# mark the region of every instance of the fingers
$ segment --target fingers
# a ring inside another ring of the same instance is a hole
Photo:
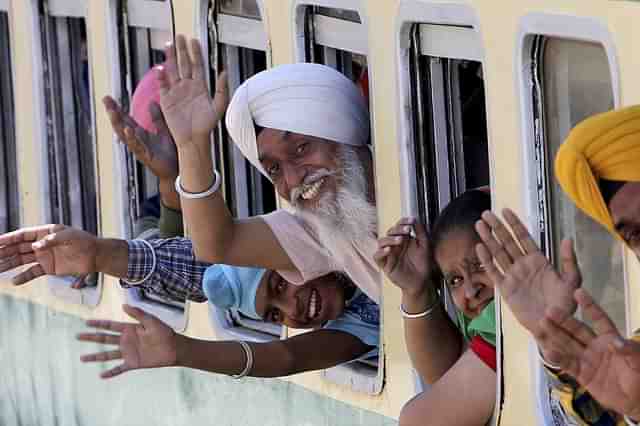
[[[163,87],[163,79],[168,84],[168,88],[173,86],[180,80],[178,68],[179,64],[176,54],[176,46],[173,44],[169,44],[165,49],[165,53],[167,66],[159,68],[159,75],[161,91]]]
[[[529,254],[540,250],[539,248],[524,224],[521,221],[517,215],[510,209],[503,209],[503,216],[516,237],[525,254]]]
[[[115,350],[113,351],[108,351],[91,354],[81,356],[81,361],[86,363],[87,362],[105,362],[114,360],[118,359],[122,359],[122,352],[119,350]]]
[[[144,326],[148,324],[154,317],[148,314],[141,309],[125,304],[123,307],[123,311],[130,317],[136,320]]]
[[[6,234],[0,235],[0,246],[8,246],[25,242],[32,242],[37,240],[50,233],[66,228],[62,225],[44,225],[40,226],[20,229]]]
[[[179,74],[181,78],[186,79],[192,79],[192,64],[189,50],[187,46],[186,38],[182,35],[178,35],[176,38],[176,45],[178,64]]]
[[[492,259],[495,259],[502,270],[506,272],[513,262],[511,258],[504,248],[494,236],[488,224],[483,220],[476,222],[475,228],[483,243],[491,255]]]
[[[115,377],[125,372],[130,370],[130,368],[124,363],[113,368],[102,373],[101,373],[100,377],[104,379],[108,379],[114,377]]]
[[[487,223],[510,257],[515,260],[524,254],[522,250],[513,237],[511,233],[504,225],[500,219],[490,211],[487,211],[482,214],[482,218],[485,223]]]
[[[15,255],[8,258],[4,259],[0,262],[0,273],[8,271],[12,269],[32,263],[37,261],[35,254],[31,253],[21,255]]]
[[[551,307],[545,315],[549,319],[558,326],[563,329],[563,331],[584,346],[588,346],[596,337],[595,333],[591,329],[591,328],[579,320],[575,318],[570,314],[568,312],[557,307]]]
[[[119,345],[120,343],[120,335],[111,334],[107,333],[81,333],[76,336],[77,340],[81,341],[98,343],[100,344]]]
[[[379,249],[383,249],[388,247],[390,248],[399,246],[410,239],[409,235],[408,234],[404,235],[398,235],[383,237],[378,240],[378,245]]]
[[[152,102],[149,106],[149,110],[153,123],[158,131],[158,134],[169,134],[170,132],[167,124],[159,104]]]
[[[219,75],[216,81],[215,91],[215,95],[213,101],[215,114],[216,114],[215,120],[218,121],[221,119],[225,112],[229,103],[229,92],[227,75],[226,71],[222,71]]]
[[[72,245],[74,240],[69,238],[61,232],[57,232],[48,235],[32,244],[32,248],[37,251],[48,250],[60,246],[67,246]]]
[[[594,329],[597,335],[602,335],[612,333],[619,335],[619,333],[615,325],[606,313],[593,299],[585,289],[581,288],[574,292],[574,296],[580,307],[581,307],[586,318],[590,319],[593,323]]]
[[[195,80],[199,80],[204,81],[206,77],[205,66],[200,42],[196,39],[190,39],[190,56],[192,64],[192,78]]]
[[[476,253],[481,263],[484,267],[487,274],[496,287],[501,288],[501,286],[504,281],[504,275],[500,271],[495,265],[492,258],[491,254],[484,244],[481,243],[476,245]]]
[[[14,285],[22,285],[35,279],[45,275],[45,272],[41,265],[37,264],[32,266],[25,271],[17,275],[11,280]]]
[[[120,333],[124,331],[125,327],[130,324],[119,322],[107,320],[100,320],[92,319],[87,321],[86,320],[86,325],[93,328],[111,331],[118,332]]]
[[[581,273],[578,264],[572,240],[568,239],[561,242],[560,251],[560,261],[562,268],[562,275],[563,281],[571,285],[575,288],[579,287],[581,283]]]

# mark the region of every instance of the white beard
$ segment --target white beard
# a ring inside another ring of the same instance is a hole
[[[292,205],[300,215],[306,221],[317,231],[319,240],[326,248],[335,253],[340,241],[348,241],[356,244],[360,242],[376,238],[377,226],[377,214],[376,207],[367,200],[368,183],[366,174],[361,162],[354,149],[344,144],[340,150],[340,169],[337,181],[337,194],[321,194],[317,206],[311,210],[302,208],[294,201]],[[300,191],[297,187],[292,193],[291,200],[298,200]],[[317,175],[326,176],[332,173],[326,171],[321,171],[310,179],[317,180]]]

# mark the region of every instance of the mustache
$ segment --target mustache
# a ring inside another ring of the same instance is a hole
[[[291,202],[295,207],[298,202],[302,196],[302,194],[306,188],[305,187],[323,178],[334,175],[335,173],[330,171],[327,169],[321,169],[314,172],[310,175],[305,178],[301,185],[300,185],[290,190],[290,198]]]

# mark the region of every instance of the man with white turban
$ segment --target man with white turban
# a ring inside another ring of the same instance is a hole
[[[380,277],[372,256],[377,248],[372,155],[368,145],[370,131],[367,107],[357,87],[343,75],[326,66],[314,64],[297,64],[283,65],[255,75],[238,88],[228,108],[226,124],[231,138],[248,160],[273,182],[279,195],[293,207],[295,214],[280,210],[268,215],[239,220],[232,218],[221,195],[216,190],[199,199],[193,196],[219,186],[219,174],[214,171],[209,136],[223,115],[227,102],[223,80],[219,82],[215,98],[210,100],[204,83],[200,48],[197,40],[187,49],[185,38],[177,37],[177,49],[167,49],[168,61],[178,59],[179,73],[167,68],[161,75],[161,104],[178,149],[181,174],[177,185],[182,195],[183,212],[191,231],[196,255],[202,261],[277,269],[292,282],[300,283],[336,270],[344,271],[373,301],[380,302]]]

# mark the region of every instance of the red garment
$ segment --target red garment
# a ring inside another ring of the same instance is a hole
[[[470,346],[471,350],[488,366],[493,370],[496,371],[496,352],[495,347],[478,335],[476,335],[471,341]]]

